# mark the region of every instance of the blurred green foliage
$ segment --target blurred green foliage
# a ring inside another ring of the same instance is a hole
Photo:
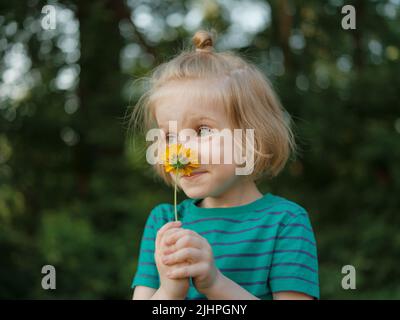
[[[140,240],[145,220],[152,207],[161,202],[172,202],[171,191],[154,178],[144,159],[143,149],[132,149],[126,134],[127,125],[124,117],[128,106],[134,104],[141,92],[132,82],[189,44],[190,38],[198,28],[214,28],[218,33],[217,49],[236,51],[259,66],[271,79],[284,105],[294,119],[301,155],[290,162],[282,175],[271,181],[264,181],[259,185],[263,192],[270,191],[298,202],[309,210],[318,243],[322,299],[400,298],[400,272],[397,268],[400,250],[400,117],[399,113],[400,89],[400,1],[348,1],[357,9],[357,30],[342,30],[341,25],[343,1],[215,1],[70,1],[48,2],[31,0],[26,2],[0,1],[0,224],[0,298],[131,298],[130,284],[135,271]],[[47,264],[55,265],[57,272],[57,291],[46,291],[41,288],[41,267]],[[353,264],[357,271],[357,290],[344,291],[341,287],[342,265]],[[57,9],[57,26],[55,30],[46,30],[41,26],[42,6],[52,3]]]

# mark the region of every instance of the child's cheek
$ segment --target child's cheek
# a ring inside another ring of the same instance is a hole
[[[196,148],[198,152],[200,159],[199,159],[201,164],[234,164],[234,144],[231,137],[227,137],[223,135],[211,135],[209,136],[198,140],[198,148]]]
[[[210,139],[206,139],[202,138],[204,139],[199,139],[198,144],[198,149],[197,151],[199,156],[199,160],[202,165],[211,164],[212,159],[212,146],[211,141]]]
[[[220,136],[213,136],[211,141],[212,147],[213,159],[215,160],[214,164],[228,164],[228,165],[232,164],[234,160],[233,155],[234,155],[233,150],[233,143],[230,137]]]
[[[211,137],[203,138],[199,143],[199,150],[200,160],[201,164],[218,164],[223,163],[224,159],[223,158],[223,143],[221,138],[219,137],[209,136]]]

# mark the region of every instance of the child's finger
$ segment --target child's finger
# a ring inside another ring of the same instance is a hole
[[[168,278],[173,279],[179,279],[183,278],[200,276],[200,275],[204,274],[204,265],[201,263],[194,263],[196,264],[183,265],[185,266],[178,267],[168,271],[166,275],[167,275]]]
[[[167,239],[171,237],[171,235],[184,229],[181,229],[183,228],[176,226],[178,227],[174,227],[170,228],[163,233],[160,239],[160,244],[161,246],[165,246],[167,245],[165,241]]]
[[[177,251],[173,253],[168,255],[164,255],[161,259],[163,263],[167,265],[179,263],[184,261],[187,260],[192,263],[192,262],[196,262],[202,260],[203,256],[202,252],[200,249],[194,248],[188,247],[190,248],[184,248]]]
[[[173,268],[176,268],[183,267],[191,264],[190,263],[189,261],[182,261],[184,262],[177,263],[172,266],[168,266],[168,268],[169,270]]]
[[[173,221],[165,224],[157,231],[156,240],[156,247],[158,247],[160,246],[160,242],[164,233],[169,229],[177,226],[181,224],[181,222],[179,221]]]
[[[178,238],[175,243],[175,239],[171,239],[171,237],[176,236],[176,234],[174,234],[170,237],[171,241],[171,242],[163,253],[165,254],[169,254],[183,248],[187,247],[191,247],[201,249],[203,248],[203,243],[202,239],[190,235],[186,235],[179,237]]]
[[[200,235],[192,230],[186,229],[181,228],[179,231],[168,236],[168,239],[166,236],[165,243],[167,245],[171,245],[175,243],[178,239],[183,237],[185,236],[189,236],[193,237],[200,238]]]
[[[158,231],[156,237],[156,250],[160,248],[160,242],[164,233],[164,232],[173,227],[177,227],[181,225],[181,222],[179,221],[172,221],[174,222],[169,222],[163,225]]]

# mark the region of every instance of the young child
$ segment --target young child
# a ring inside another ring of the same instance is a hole
[[[137,122],[141,113],[147,131],[153,127],[161,128],[166,134],[164,144],[179,143],[179,132],[183,129],[193,129],[198,136],[192,137],[198,145],[209,144],[213,153],[219,155],[228,147],[215,138],[216,133],[226,129],[254,129],[254,160],[252,173],[247,175],[236,175],[237,163],[202,164],[191,174],[176,180],[174,174],[165,172],[161,163],[154,166],[158,174],[171,186],[176,181],[188,198],[177,205],[179,221],[175,222],[174,205],[165,203],[157,205],[151,212],[146,223],[141,243],[137,270],[132,283],[134,290],[133,299],[319,299],[318,265],[316,243],[308,215],[305,209],[293,202],[270,193],[263,194],[257,189],[256,180],[263,176],[275,177],[284,166],[295,146],[288,118],[273,91],[268,81],[257,68],[232,52],[214,52],[214,35],[202,30],[193,35],[194,50],[185,50],[170,61],[157,67],[150,78],[150,88],[139,101],[132,119]],[[167,132],[170,121],[177,121],[177,132]]]

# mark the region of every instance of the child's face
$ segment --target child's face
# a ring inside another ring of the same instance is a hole
[[[216,130],[228,129],[233,130],[226,114],[221,106],[216,106],[209,102],[202,103],[201,99],[196,98],[190,90],[190,85],[181,84],[179,85],[169,85],[161,89],[163,93],[161,98],[155,109],[155,115],[158,125],[165,133],[167,139],[162,143],[182,143],[184,146],[196,151],[199,155],[200,167],[193,170],[192,176],[182,176],[179,180],[179,184],[187,196],[191,198],[204,198],[209,196],[216,197],[220,195],[237,182],[240,177],[235,174],[236,165],[233,163],[224,164],[223,152],[230,152],[232,155],[232,146],[216,135]],[[169,132],[169,123],[175,121],[177,132]],[[192,129],[190,137],[183,135],[185,129]],[[220,164],[212,164],[213,159],[220,159]],[[211,90],[205,86],[203,90]],[[170,173],[173,180],[175,175]]]

